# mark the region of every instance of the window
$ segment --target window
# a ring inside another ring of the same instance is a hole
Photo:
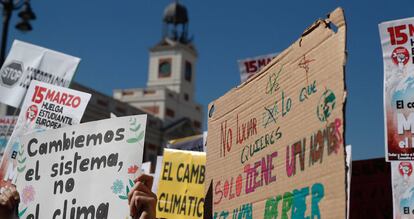
[[[175,115],[175,114],[174,110],[167,108],[166,109],[166,115],[173,118]]]
[[[171,59],[160,59],[159,62],[159,66],[158,70],[159,72],[158,77],[161,78],[170,77],[171,75]]]
[[[186,92],[184,95],[184,97],[185,101],[189,101],[189,96]]]
[[[185,80],[188,80],[186,81],[191,82],[192,78],[192,64],[190,62],[186,61],[185,66]]]
[[[141,108],[145,109],[144,110],[153,114],[158,114],[159,112],[159,107],[157,106],[146,106]]]

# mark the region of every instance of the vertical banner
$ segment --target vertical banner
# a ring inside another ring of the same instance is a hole
[[[278,53],[274,53],[272,54],[264,55],[255,57],[238,60],[239,70],[240,71],[241,83],[242,83],[252,76],[257,73],[273,59]]]
[[[392,183],[393,199],[394,219],[414,219],[414,181],[413,170],[414,162],[410,161],[392,161],[391,165]]]
[[[385,148],[387,161],[398,160],[414,160],[414,101],[414,17],[406,19],[391,21],[379,24],[379,28],[383,53],[384,71],[384,103],[385,125]]]
[[[204,204],[204,192],[205,172],[206,154],[203,152],[183,151],[181,150],[165,149],[164,152],[161,174],[159,178],[158,190],[157,215],[158,218],[191,219],[199,219],[203,218]]]
[[[2,157],[8,141],[14,129],[18,117],[16,116],[2,116],[4,117],[0,117],[0,161]]]
[[[103,120],[27,135],[22,138],[21,147],[17,156],[19,161],[16,185],[21,196],[21,202],[19,206],[19,218],[26,218],[115,218],[129,218],[128,194],[134,185],[133,180],[137,177],[136,173],[142,161],[145,136],[146,115],[122,117]]]
[[[0,71],[0,102],[1,102],[14,107],[20,107],[20,104],[25,95],[28,88],[32,80],[36,80],[63,87],[68,87],[73,77],[80,60],[79,58],[71,56],[34,45],[16,40],[15,40],[7,57]]]
[[[0,186],[6,181],[14,181],[16,174],[16,170],[19,160],[16,158],[19,152],[20,144],[21,143],[20,138],[26,134],[43,131],[49,129],[54,129],[66,126],[79,124],[91,96],[90,94],[37,81],[32,81],[25,98],[18,119],[16,126],[7,144],[3,158],[0,167]]]
[[[347,210],[346,169],[344,139],[344,113],[345,91],[344,72],[346,44],[346,26],[342,8],[337,8],[324,20],[318,20],[302,34],[301,38],[275,58],[263,69],[261,74],[243,85],[233,89],[209,105],[207,158],[206,193],[211,184],[212,192],[213,218],[246,218],[253,219],[266,218],[346,218]],[[330,29],[335,24],[337,31]]]

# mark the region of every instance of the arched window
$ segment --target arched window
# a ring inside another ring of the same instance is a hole
[[[161,78],[170,77],[171,75],[171,59],[160,59],[159,62],[159,66],[158,70],[159,72],[158,77]]]

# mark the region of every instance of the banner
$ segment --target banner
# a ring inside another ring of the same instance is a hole
[[[241,83],[242,83],[252,76],[257,73],[273,59],[279,53],[273,53],[271,54],[265,55],[248,58],[242,60],[238,60],[239,70],[240,71]]]
[[[7,181],[14,181],[16,168],[18,163],[17,157],[21,141],[19,140],[23,135],[35,132],[40,132],[49,129],[54,129],[66,126],[79,124],[91,96],[90,94],[82,92],[37,81],[32,81],[22,106],[15,129],[12,134],[6,148],[0,167],[0,186]]]
[[[345,21],[342,9],[338,8],[329,15],[327,19],[318,20],[303,33],[302,37],[270,62],[262,71],[261,75],[231,90],[209,105],[208,120],[206,190],[211,186],[212,192],[213,218],[322,218],[346,218],[347,207],[346,172],[344,140],[344,113],[345,91],[344,77],[346,30]],[[336,25],[336,32],[329,27]]]
[[[147,115],[139,116],[120,117],[93,122],[27,135],[22,138],[22,143],[17,158],[19,160],[17,181],[16,185],[21,196],[21,202],[19,206],[19,218],[129,218],[128,193],[134,185],[137,171],[142,162]]]
[[[414,162],[406,161],[398,162],[400,161],[392,161],[391,165],[392,183],[393,199],[394,219],[414,219],[414,183],[413,168]]]
[[[32,80],[36,80],[63,87],[68,87],[73,77],[80,60],[79,58],[71,56],[34,45],[16,40],[15,40],[9,53],[0,71],[0,101],[8,105],[18,108]]]
[[[162,170],[159,179],[157,210],[157,218],[189,219],[198,218],[203,218],[204,204],[204,192],[205,172],[206,154],[202,152],[184,151],[180,150],[166,149],[164,151]]]
[[[4,117],[0,117],[0,161],[2,157],[8,141],[14,129],[15,125],[17,121],[17,116],[2,116]]]
[[[385,125],[385,148],[387,161],[396,160],[414,160],[414,91],[414,17],[406,19],[391,21],[379,24],[379,28],[383,53],[384,71],[384,103]]]

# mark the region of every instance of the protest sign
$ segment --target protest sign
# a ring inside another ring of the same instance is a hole
[[[414,97],[414,85],[413,87],[414,78],[414,17],[406,19],[391,21],[379,24],[379,28],[383,53],[384,73],[384,103],[385,125],[385,148],[387,161],[396,160],[414,160],[414,104],[412,101]]]
[[[203,152],[204,150],[204,134],[199,134],[201,135],[197,135],[183,138],[178,139],[170,140],[167,145],[167,148],[174,149],[184,150],[197,151]]]
[[[272,54],[258,56],[241,60],[238,60],[239,69],[240,73],[241,81],[242,83],[252,76],[257,73],[273,59],[277,54],[278,53],[274,53]]]
[[[394,219],[406,219],[410,218],[410,219],[414,218],[414,183],[413,168],[414,162],[408,161],[392,161],[391,164],[392,186],[393,195],[393,199]]]
[[[206,154],[203,152],[185,151],[181,150],[165,149],[164,152],[162,169],[159,178],[158,191],[157,214],[158,218],[190,219],[197,218],[203,218],[204,204],[204,193],[205,171]]]
[[[2,116],[4,117],[0,117],[0,161],[4,153],[5,148],[10,137],[13,131],[17,120],[17,116]]]
[[[36,80],[63,87],[68,87],[73,77],[80,60],[79,58],[71,56],[34,45],[16,40],[15,40],[9,53],[0,71],[0,101],[8,105],[15,107],[20,107],[20,104],[26,93],[31,81]]]
[[[162,165],[163,160],[163,156],[157,156],[155,171],[153,175],[152,175],[154,178],[152,189],[151,189],[153,193],[157,194],[159,181]]]
[[[19,207],[20,218],[87,218],[93,219],[114,218],[128,218],[129,214],[128,199],[127,195],[133,186],[137,171],[142,161],[147,115],[138,116],[120,117],[77,125],[24,136],[18,156],[19,163],[17,180],[16,184],[22,198]]]
[[[346,27],[342,9],[338,8],[325,19],[318,20],[303,33],[300,39],[276,57],[260,72],[255,77],[216,100],[209,105],[209,117],[208,122],[206,190],[212,186],[213,218],[346,218],[346,209],[347,203],[344,137],[344,111],[345,93],[344,78]],[[335,30],[330,28],[336,26]]]
[[[7,181],[14,181],[16,174],[16,168],[18,164],[18,160],[17,157],[20,145],[20,138],[26,134],[43,131],[49,129],[53,129],[71,125],[79,124],[88,103],[90,99],[91,95],[86,93],[37,81],[32,81],[21,109],[15,129],[12,134],[6,148],[0,167],[0,186]]]

